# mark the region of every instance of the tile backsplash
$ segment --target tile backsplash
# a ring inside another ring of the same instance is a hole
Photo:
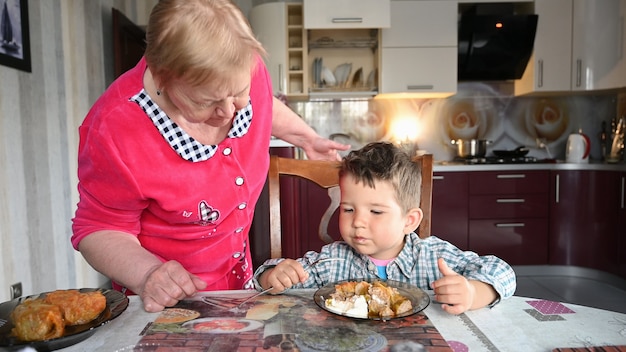
[[[580,130],[591,139],[591,160],[602,160],[601,134],[603,125],[609,141],[611,136],[611,122],[619,113],[626,114],[622,102],[624,94],[570,95],[542,97],[515,97],[510,94],[507,84],[493,84],[481,82],[459,83],[457,95],[441,99],[390,99],[344,100],[299,102],[289,104],[310,125],[320,134],[327,137],[340,135],[342,141],[348,141],[355,149],[369,142],[382,140],[395,141],[409,140],[417,143],[418,148],[433,154],[436,161],[451,160],[456,156],[456,146],[450,142],[454,139],[485,139],[494,142],[488,145],[487,154],[491,155],[491,150],[505,150],[525,146],[530,149],[529,157],[564,159],[567,136]]]

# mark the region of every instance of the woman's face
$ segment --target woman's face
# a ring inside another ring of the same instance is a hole
[[[183,118],[191,123],[203,123],[215,127],[222,127],[231,123],[236,111],[240,110],[247,106],[249,101],[250,85],[251,78],[248,70],[243,70],[233,76],[223,84],[217,84],[210,82],[204,85],[197,87],[192,87],[181,81],[176,81],[169,85],[167,91],[169,99],[178,109],[181,113]]]

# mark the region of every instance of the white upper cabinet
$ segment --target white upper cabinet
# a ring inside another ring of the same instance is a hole
[[[382,43],[381,68],[382,76],[380,93],[416,93],[421,95],[440,96],[447,96],[456,93],[457,85],[457,70],[458,44],[457,33],[458,5],[457,1],[444,1],[438,0],[424,1],[391,1],[391,28],[382,30]]]
[[[427,1],[416,0],[412,1],[391,1],[391,12],[392,26],[382,31],[383,47],[428,47],[457,46],[457,21],[458,5],[456,1],[449,1],[433,0]]]
[[[309,29],[358,28],[386,28],[390,27],[390,0],[304,0],[304,28]]]
[[[626,29],[624,23],[626,16],[626,0],[535,0],[535,11],[539,16],[533,54],[524,74],[520,80],[515,81],[515,95],[550,92],[602,90],[626,87]]]
[[[288,98],[302,100],[308,97],[307,87],[308,83],[307,66],[307,36],[303,26],[302,3],[271,2],[258,5],[252,8],[249,15],[250,24],[255,34],[267,51],[266,65],[272,80],[274,94],[285,94]]]
[[[574,0],[572,54],[572,90],[599,90],[626,87],[626,30],[625,26],[626,10],[626,0]]]
[[[272,2],[259,5],[254,7],[250,10],[249,17],[250,24],[257,38],[263,45],[268,54],[265,62],[272,80],[273,89],[274,93],[286,93],[287,45],[287,36],[286,7],[284,3],[278,2]]]

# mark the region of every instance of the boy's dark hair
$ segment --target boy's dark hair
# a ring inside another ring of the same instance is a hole
[[[389,142],[372,142],[360,149],[352,151],[342,160],[339,173],[340,179],[347,175],[352,175],[358,183],[362,182],[365,185],[375,189],[375,181],[382,181],[389,182],[394,189],[397,202],[406,211],[420,206],[421,186],[421,169],[419,165],[411,160],[410,156],[401,148]]]

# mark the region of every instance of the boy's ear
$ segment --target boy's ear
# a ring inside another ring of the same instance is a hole
[[[404,233],[406,234],[416,231],[419,226],[423,218],[423,211],[419,208],[412,208],[407,212],[406,217],[405,215],[406,220],[404,228]]]

